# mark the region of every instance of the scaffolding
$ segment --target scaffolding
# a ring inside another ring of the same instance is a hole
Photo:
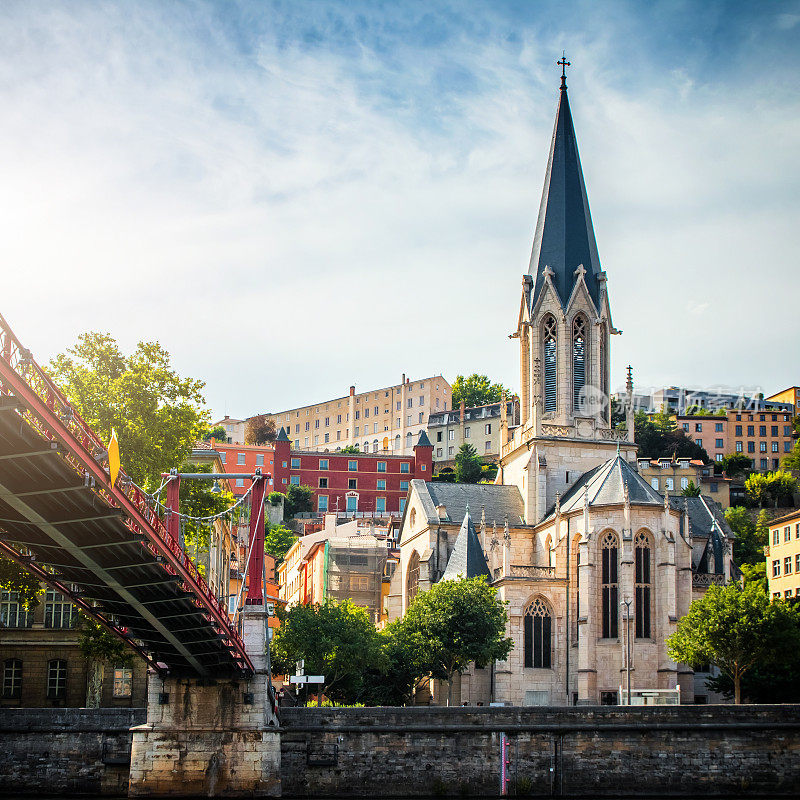
[[[382,582],[388,551],[386,537],[366,532],[346,537],[331,537],[327,544],[326,573],[325,577],[327,589],[326,596],[340,602],[349,598],[356,605],[366,608],[374,624],[379,623],[382,600]]]

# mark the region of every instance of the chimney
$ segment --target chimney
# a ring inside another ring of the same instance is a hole
[[[404,372],[402,375],[401,384],[405,384],[406,382],[406,376]]]
[[[441,504],[436,507],[437,513],[439,520],[447,520],[447,515],[446,506],[443,504]]]
[[[351,397],[355,395],[355,385],[351,385],[349,389],[349,393]]]
[[[465,402],[462,398],[461,404],[460,402],[459,415],[460,422],[463,426],[464,421],[465,411]]]

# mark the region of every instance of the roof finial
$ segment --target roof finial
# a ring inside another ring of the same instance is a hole
[[[566,82],[566,77],[565,70],[567,66],[571,66],[570,62],[566,60],[565,51],[562,50],[562,59],[556,62],[558,65],[562,66],[561,86],[560,89],[563,90],[567,89]]]

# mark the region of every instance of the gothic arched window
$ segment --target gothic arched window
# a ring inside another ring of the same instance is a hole
[[[415,551],[410,558],[407,571],[406,584],[406,609],[412,603],[418,591],[420,564],[419,554]]]
[[[544,374],[544,413],[555,412],[557,407],[557,324],[555,318],[549,314],[544,319],[542,327]]]
[[[635,617],[636,621],[635,638],[649,638],[651,634],[651,547],[648,537],[641,531],[635,536]]]
[[[552,614],[542,598],[537,598],[525,609],[524,620],[524,666],[530,668],[540,668],[547,669],[551,668],[552,635]]]
[[[603,537],[601,543],[602,564],[601,585],[602,615],[602,638],[618,638],[618,612],[619,602],[618,579],[618,541],[616,535],[609,530]]]
[[[400,451],[402,447],[401,442],[401,436],[398,433],[395,437],[394,446],[395,453]]]
[[[407,449],[411,449],[413,445],[413,437],[411,432],[409,432],[406,436],[406,447]]]
[[[580,315],[573,320],[572,337],[572,359],[573,381],[573,408],[577,411],[582,411],[582,400],[581,393],[586,383],[587,330],[586,318]]]
[[[608,392],[608,373],[606,360],[607,358],[606,323],[602,323],[599,330],[599,366],[600,388],[604,398],[607,398]]]

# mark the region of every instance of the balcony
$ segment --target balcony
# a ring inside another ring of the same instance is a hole
[[[693,588],[707,588],[713,585],[724,586],[726,582],[724,574],[693,573],[692,580],[692,584]]]
[[[516,579],[539,580],[543,581],[555,579],[555,567],[547,566],[523,565],[510,565],[510,574],[506,578]],[[503,572],[502,568],[494,569],[493,575],[494,581],[503,577]]]

